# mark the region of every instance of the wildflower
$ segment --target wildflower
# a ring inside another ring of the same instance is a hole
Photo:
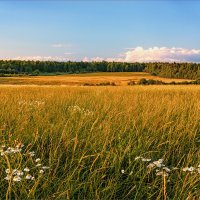
[[[42,174],[44,173],[44,170],[40,170],[39,173]]]
[[[163,160],[164,159],[159,159],[158,161],[154,161],[153,163],[155,166],[160,168],[161,167],[165,165],[162,164]]]
[[[183,168],[183,170],[184,172],[189,171],[191,172],[196,169],[193,167],[187,167]]]
[[[137,156],[139,157],[135,157],[135,160],[142,159],[144,157]]]
[[[18,177],[19,176],[23,176],[24,173],[20,170],[17,172]]]
[[[165,172],[170,172],[171,170],[167,167],[163,167],[163,170],[167,171]]]
[[[8,174],[11,172],[10,169],[7,169],[4,171]]]
[[[35,176],[34,178],[32,175],[31,180],[35,180]]]
[[[36,166],[36,167],[40,167],[41,165],[39,162]]]
[[[17,175],[18,171],[17,169],[14,169],[12,172],[13,175]]]
[[[86,115],[93,115],[93,112],[89,110],[82,108],[78,107],[80,106],[74,105],[76,106],[69,106],[68,109],[70,112],[83,114]]]
[[[8,147],[7,150],[4,151],[4,153],[9,154],[13,153],[12,152],[12,148],[10,147]]]
[[[30,151],[32,152],[29,152],[29,154],[31,157],[35,156],[35,152],[34,151]]]
[[[142,159],[143,162],[147,162],[151,161],[151,159],[143,158]]]
[[[38,158],[34,161],[39,162],[40,160],[40,158]]]
[[[42,169],[45,169],[43,170],[48,169],[51,167],[43,166]]]
[[[16,182],[20,182],[22,178],[19,176],[14,176],[13,181]]]
[[[186,167],[182,169],[185,173],[188,169],[188,167]]]
[[[29,180],[33,178],[32,177],[29,173],[28,175],[26,175],[25,179]]]
[[[29,172],[30,170],[30,169],[26,167],[24,170],[25,172]]]
[[[7,180],[11,180],[11,176],[9,175],[8,175],[3,179]]]
[[[122,168],[121,173],[124,174],[125,172],[124,168],[123,170]]]

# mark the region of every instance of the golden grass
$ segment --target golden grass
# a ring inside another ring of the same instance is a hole
[[[0,80],[0,84],[5,84],[10,85],[8,84],[27,85],[74,85],[78,86],[86,84],[84,83],[91,84],[97,84],[101,83],[112,82],[116,84],[116,85],[123,86],[127,85],[129,81],[135,81],[136,83],[141,79],[143,78],[148,79],[159,80],[168,83],[173,81],[175,82],[190,81],[192,80],[180,79],[163,78],[155,76],[151,76],[150,74],[142,72],[112,72],[114,73],[109,72],[105,73],[96,73],[78,74],[66,75],[52,76],[48,76],[16,77],[1,77]]]
[[[11,199],[27,199],[27,195],[33,199],[168,199],[172,200],[183,199],[198,199],[200,194],[199,183],[199,173],[184,172],[182,168],[193,166],[196,170],[200,161],[200,86],[157,86],[113,87],[109,86],[101,87],[86,87],[50,86],[46,87],[42,86],[0,86],[0,145],[14,145],[15,140],[23,142],[30,151],[35,151],[37,155],[46,166],[50,166],[50,170],[40,177],[36,177],[35,183],[24,181],[8,185],[5,179],[5,170],[9,165],[0,156],[0,173],[2,178],[0,182],[1,199],[5,199],[5,193]],[[162,158],[164,164],[172,170],[168,177],[156,176],[156,169],[147,169],[148,163],[134,159],[138,156],[150,158],[154,161]],[[23,162],[15,162],[10,155],[10,162],[16,167],[15,163],[18,163],[17,167],[26,166]],[[173,170],[173,167],[178,167],[178,170]]]

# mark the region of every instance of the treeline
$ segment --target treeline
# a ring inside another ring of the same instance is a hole
[[[98,62],[64,62],[42,61],[16,61],[10,60],[8,61],[0,60],[0,73],[9,74],[20,74],[24,73],[28,74],[47,73],[54,73],[58,72],[69,73],[76,73],[97,72],[142,72],[144,69],[145,65],[141,63],[131,63],[109,62],[104,62],[106,61]]]
[[[156,75],[164,77],[175,78],[182,78],[193,79],[195,80],[200,79],[200,64],[192,63],[151,63],[135,63],[113,62],[108,62],[104,61],[100,62],[70,62],[72,61],[64,62],[42,61],[26,61],[4,60],[0,60],[0,75],[9,74],[20,74],[37,75],[41,73],[75,73],[98,72],[143,72],[143,71],[153,74],[151,75]]]
[[[179,78],[192,79],[197,80],[195,79],[200,79],[200,64],[194,63],[147,63],[149,64],[145,65],[145,71],[152,74],[153,75],[170,78]]]

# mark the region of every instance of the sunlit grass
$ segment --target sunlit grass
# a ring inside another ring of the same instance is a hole
[[[142,78],[155,80],[159,80],[167,83],[172,82],[177,82],[190,81],[192,80],[184,79],[164,78],[157,76],[153,76],[147,73],[143,72],[101,72],[97,73],[93,73],[73,74],[68,74],[56,76],[33,76],[11,77],[1,77],[0,80],[0,84],[23,85],[66,85],[81,86],[86,84],[90,84],[111,83],[115,83],[115,85],[122,86],[127,86],[130,81],[135,81],[133,82],[138,83]]]
[[[0,87],[0,145],[15,148],[17,144],[24,144],[25,152],[34,152],[35,158],[30,157],[26,158],[22,153],[8,155],[13,169],[24,170],[27,166],[30,170],[22,181],[11,183],[5,179],[6,175],[5,170],[9,168],[4,156],[0,157],[0,166],[1,179],[0,183],[1,199],[9,198],[24,199],[29,197],[33,199],[175,199],[198,199],[200,192],[200,175],[199,171],[200,159],[200,86],[145,86],[123,87],[23,87],[4,87]],[[42,160],[42,166],[50,167],[42,176],[38,176],[39,172],[33,170],[34,174],[31,174],[31,167],[37,165],[36,158]],[[34,176],[35,180],[25,179],[28,174]]]

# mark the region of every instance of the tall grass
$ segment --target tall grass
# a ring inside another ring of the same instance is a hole
[[[113,199],[189,199],[198,199],[200,195],[200,174],[198,170],[200,163],[200,86],[146,86],[124,87],[17,87],[0,87],[0,145],[13,146],[24,143],[24,150],[19,153],[0,157],[0,170],[1,178],[0,183],[1,199]],[[6,175],[5,170],[14,168],[23,169],[28,165],[35,177],[34,181],[25,180],[14,182],[5,180]],[[156,168],[146,168],[150,163],[162,158],[165,166],[171,169],[168,176],[156,176]],[[35,160],[39,156],[42,164],[51,168],[40,175],[35,169]],[[35,151],[36,157],[24,158],[26,152]],[[183,171],[183,167],[195,167],[194,171]],[[147,162],[134,158],[138,156],[152,160]],[[8,163],[13,166],[8,167]]]

